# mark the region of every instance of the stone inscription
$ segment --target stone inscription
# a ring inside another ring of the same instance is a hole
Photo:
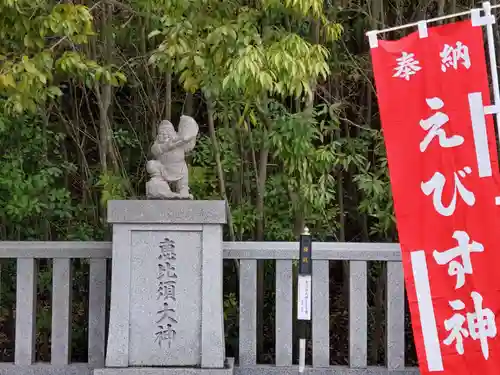
[[[201,260],[201,251],[202,239],[201,232],[177,231],[174,225],[171,230],[133,231],[131,237],[131,280],[129,334],[129,366],[199,366],[201,359]]]
[[[160,244],[160,252],[157,257],[158,261],[157,280],[157,298],[159,305],[156,315],[156,320],[157,330],[155,333],[155,340],[161,348],[167,345],[169,349],[172,343],[175,339],[176,335],[176,326],[178,322],[176,318],[176,290],[177,278],[175,261],[176,261],[176,245],[174,241],[166,237]]]

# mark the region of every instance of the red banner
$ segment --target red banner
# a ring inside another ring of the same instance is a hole
[[[500,278],[495,273],[500,264],[500,221],[498,213],[500,202],[500,184],[494,127],[492,118],[495,108],[491,106],[482,29],[465,21],[427,29],[429,36],[421,38],[417,31],[398,41],[379,41],[378,46],[371,49],[381,118],[387,153],[408,298],[421,374],[440,373],[454,375],[468,374],[495,375],[500,374],[500,342],[497,338],[498,320],[500,316]]]

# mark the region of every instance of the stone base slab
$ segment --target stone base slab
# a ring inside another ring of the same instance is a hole
[[[116,368],[110,368],[96,369],[93,371],[93,375],[234,375],[234,358],[228,358],[226,360],[224,368],[203,368],[181,367],[138,367]]]

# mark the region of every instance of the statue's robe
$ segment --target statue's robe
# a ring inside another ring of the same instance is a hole
[[[164,179],[170,182],[175,182],[180,180],[188,174],[188,168],[185,159],[185,155],[184,146],[182,145],[167,151],[162,151],[162,144],[159,144],[156,140],[151,149],[152,153],[155,157],[162,165],[161,175]],[[172,139],[166,142],[171,144],[176,142],[176,139]]]

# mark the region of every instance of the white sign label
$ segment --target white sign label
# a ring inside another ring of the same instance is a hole
[[[298,307],[297,320],[311,320],[311,288],[312,280],[311,275],[298,275]]]

